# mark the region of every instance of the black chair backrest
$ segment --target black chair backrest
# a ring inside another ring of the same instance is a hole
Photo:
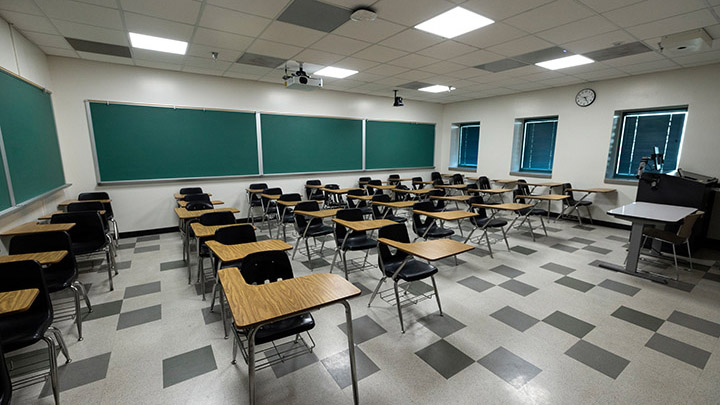
[[[561,190],[562,194],[567,195],[570,197],[564,200],[563,201],[564,205],[574,205],[577,203],[574,198],[573,192],[568,190],[572,188],[572,187],[571,183],[563,183],[561,187]]]
[[[107,192],[86,192],[78,194],[78,200],[82,201],[89,200],[109,200],[110,198]],[[103,203],[104,208],[108,217],[113,217],[112,203]]]
[[[239,224],[221,228],[216,231],[214,236],[214,240],[225,245],[230,245],[255,242],[257,241],[254,228],[249,224]]]
[[[478,179],[477,184],[480,189],[490,189],[491,187],[489,179],[485,176],[480,176]]]
[[[381,180],[373,179],[374,180],[369,180],[368,183],[370,185],[378,185],[376,186],[382,185],[382,181]]]
[[[412,179],[412,183],[418,183],[423,181],[422,177],[413,177]]]
[[[188,203],[185,208],[189,211],[194,211],[212,209],[214,208],[212,204],[212,203],[205,201],[191,201],[193,202],[188,202]]]
[[[443,210],[446,206],[446,200],[438,199],[432,199],[427,202],[431,202],[434,208],[429,211],[434,211]],[[428,192],[428,197],[437,196],[446,196],[446,192],[445,189],[435,189]]]
[[[459,173],[456,173],[452,175],[453,184],[464,184],[464,179],[463,175]]]
[[[338,219],[349,221],[363,221],[363,214],[361,209],[355,208],[350,208],[348,209],[342,209],[337,212],[336,217]],[[336,241],[339,246],[342,242],[347,232],[347,228],[339,224],[335,224],[335,229]],[[365,234],[365,231],[354,231],[351,235],[358,235]]]
[[[199,223],[206,226],[211,226],[233,224],[237,222],[233,213],[228,211],[218,211],[216,212],[211,212],[203,214],[199,217]]]
[[[298,203],[295,207],[295,211],[319,211],[319,206],[317,201],[305,201]],[[295,215],[296,230],[302,235],[308,225],[306,217],[302,215]],[[310,223],[310,226],[316,226],[322,224],[322,219],[318,218],[313,218]]]
[[[406,226],[403,224],[398,223],[398,224],[387,225],[379,229],[378,234],[378,238],[384,238],[404,243],[409,243],[410,241]],[[382,243],[378,243],[379,259],[386,264],[397,262],[404,260],[409,254],[399,250],[398,249],[394,255],[388,246]]]
[[[525,199],[523,198],[517,198],[518,195],[528,195],[523,192],[522,192],[517,188],[513,190],[513,201],[520,203],[525,204]]]
[[[74,271],[77,275],[77,265],[75,257],[71,249],[72,247],[71,239],[68,233],[64,231],[54,231],[52,232],[46,232],[29,234],[14,236],[10,241],[9,250],[9,254],[20,254],[53,251],[67,251],[68,253],[59,263],[53,264],[48,267],[49,271],[60,270]]]
[[[248,188],[254,190],[259,190],[257,189],[266,190],[269,186],[265,183],[252,183],[254,184],[250,184]],[[260,194],[252,193],[250,196],[251,203],[255,202],[259,203],[260,200],[259,195]]]
[[[301,201],[302,199],[300,194],[298,193],[290,193],[286,194],[282,194],[279,199],[281,201]]]
[[[4,357],[4,352],[0,344],[0,405],[7,405],[10,403],[12,391],[12,386],[10,376],[6,364]],[[0,336],[0,341],[2,340],[2,336]]]
[[[478,213],[479,215],[476,219],[482,219],[487,218],[487,216],[486,209],[481,207],[473,207],[473,204],[484,204],[484,200],[482,196],[472,196],[468,201],[469,207],[469,211]]]
[[[3,321],[9,321],[14,316],[40,316],[49,327],[53,319],[53,309],[44,277],[43,271],[39,263],[34,261],[20,261],[16,262],[0,263],[0,292],[3,292],[34,288],[39,290],[39,294],[29,309],[16,315],[6,315],[0,318],[0,329],[4,329]],[[1,357],[0,361],[5,361]],[[8,347],[7,350],[13,350]]]
[[[275,188],[269,188],[265,190],[263,194],[272,195],[282,195],[282,189],[278,187],[273,187]],[[266,208],[270,203],[274,202],[273,201],[266,197],[261,196],[262,201]]]
[[[266,251],[249,254],[245,257],[242,262],[240,271],[247,284],[262,284],[279,280],[285,280],[294,278],[289,256],[283,251]]]
[[[530,190],[528,185],[527,184],[526,180],[520,178],[517,182],[517,190],[521,191],[520,192],[520,195],[530,195]]]
[[[367,181],[371,180],[371,177],[360,177],[359,180],[359,184],[361,184],[365,182],[369,182]]]
[[[79,212],[60,213],[52,215],[50,223],[74,223],[75,225],[68,232],[71,239],[72,243],[78,243],[89,244],[97,249],[104,247],[106,243],[106,235],[103,221],[99,213],[95,211],[83,211]]]
[[[435,182],[436,180],[440,180],[442,183],[442,177],[440,173],[438,172],[432,172],[431,175],[431,181]]]
[[[87,201],[85,202],[75,202],[68,204],[67,208],[67,212],[90,211],[97,211],[104,210],[104,206],[103,203],[96,201]]]
[[[200,201],[211,202],[211,200],[209,194],[201,193],[197,194],[193,194],[185,195],[183,199],[183,200],[188,202],[195,201]]]
[[[179,194],[187,195],[190,194],[202,194],[203,192],[202,188],[200,187],[188,187],[184,188],[180,188]]]
[[[314,195],[316,197],[323,198],[321,193],[318,189],[314,188],[305,187],[306,195],[308,199],[313,199]],[[305,184],[310,185],[317,186],[322,184],[320,180],[318,179],[315,179],[311,180],[307,180]]]
[[[347,198],[348,206],[351,208],[361,207],[365,207],[367,205],[365,201],[351,198]],[[360,196],[365,195],[365,190],[361,189],[350,189],[347,194],[350,196]]]
[[[400,175],[398,174],[390,174],[389,176],[389,180],[399,179],[400,177]]]

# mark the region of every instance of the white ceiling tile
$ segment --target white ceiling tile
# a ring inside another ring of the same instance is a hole
[[[407,54],[407,52],[402,51],[378,45],[373,45],[353,55],[354,57],[371,60],[379,62],[384,62],[401,57]]]
[[[580,73],[584,73],[608,69],[608,65],[601,63],[595,62],[597,63],[593,63],[562,69],[558,71],[566,75],[576,75]]]
[[[168,70],[179,71],[182,69],[182,65],[162,62],[148,61],[143,60],[135,59],[135,65],[137,66],[150,68],[157,69]]]
[[[35,0],[35,2],[44,12],[50,18],[70,21],[112,29],[122,29],[122,22],[120,13],[117,9],[113,9],[65,0]]]
[[[576,74],[575,76],[589,81],[605,80],[613,78],[624,77],[629,75],[624,72],[614,68],[610,68],[593,72],[583,73]]]
[[[291,0],[212,0],[208,0],[208,3],[214,5],[223,7],[246,13],[273,19],[277,17],[285,7],[289,4]]]
[[[148,35],[158,36],[175,40],[186,41],[190,41],[194,28],[192,25],[184,24],[177,22],[169,21],[129,12],[125,14],[125,21],[128,31]]]
[[[347,8],[352,10],[362,6],[367,6],[377,1],[378,0],[361,1],[363,0],[323,0],[323,2],[336,5],[342,7]]]
[[[609,11],[615,9],[628,6],[642,1],[644,0],[579,0],[583,3],[594,10],[601,13]]]
[[[228,72],[240,73],[250,75],[264,76],[274,71],[276,69],[264,67],[244,64],[235,63],[228,69]]]
[[[376,19],[374,22],[348,21],[333,31],[334,34],[340,35],[368,42],[375,43],[387,38],[401,31],[407,27],[380,19]]]
[[[453,41],[448,40],[418,52],[419,54],[444,60],[460,56],[477,50],[477,48],[473,47]]]
[[[656,61],[665,59],[665,57],[656,52],[647,52],[644,53],[618,58],[603,61],[602,63],[609,66],[616,67],[628,66],[629,65],[648,62]]]
[[[278,21],[273,21],[264,32],[260,36],[260,38],[282,43],[304,47],[307,47],[321,38],[326,34],[323,32],[299,26]]]
[[[378,65],[378,62],[362,59],[350,57],[337,62],[334,66],[353,70],[364,71]]]
[[[397,34],[379,43],[382,45],[394,48],[411,52],[415,52],[428,47],[434,45],[443,41],[443,38],[415,29],[408,29]]]
[[[77,52],[79,56],[83,59],[103,62],[121,64],[130,65],[134,65],[133,60],[129,58],[107,55],[85,52]]]
[[[375,91],[387,88],[389,86],[388,85],[377,83],[366,83],[356,87],[354,88],[362,92],[368,91],[367,92]]]
[[[629,65],[620,67],[619,69],[626,72],[633,74],[647,73],[657,71],[676,69],[683,67],[677,63],[667,59],[655,61]]]
[[[452,72],[447,73],[447,75],[456,78],[467,79],[480,76],[482,73],[479,69],[473,68],[464,68],[464,69]]]
[[[702,53],[690,55],[681,57],[673,58],[674,61],[684,66],[694,66],[703,64],[716,63],[720,62],[720,50],[715,51],[707,52]]]
[[[407,80],[404,79],[399,77],[388,77],[380,79],[375,82],[391,86],[397,86],[401,84],[407,83]]]
[[[212,52],[218,52],[218,61],[225,61],[234,62],[242,55],[241,51],[208,46],[199,44],[191,44],[188,48],[187,55],[202,58],[211,58]]]
[[[185,66],[189,66],[213,70],[220,70],[224,71],[228,69],[232,64],[232,62],[219,60],[214,61],[209,55],[205,57],[186,56],[185,61]]]
[[[304,62],[327,66],[339,61],[344,58],[344,56],[327,52],[311,49],[305,49],[293,58],[294,60]]]
[[[34,2],[26,0],[0,0],[0,10],[5,10],[18,12],[22,13],[38,15],[42,15],[42,11],[36,6]]]
[[[351,76],[353,80],[355,80],[365,82],[373,82],[383,78],[383,76],[376,74],[362,72]]]
[[[469,0],[460,6],[497,21],[503,20],[507,18],[549,3],[554,0]]]
[[[563,47],[573,52],[580,54],[607,48],[614,46],[614,44],[623,44],[636,41],[633,37],[623,30],[617,30],[611,32],[584,39],[563,44]]]
[[[565,74],[554,71],[549,71],[545,70],[547,71],[532,74],[521,77],[530,82],[546,80],[561,77]]]
[[[627,31],[639,39],[644,39],[677,33],[712,25],[716,22],[715,18],[708,9],[704,9],[693,12],[656,21],[628,28]]]
[[[118,8],[117,0],[75,0],[81,3],[91,4],[94,5],[101,6],[109,8]]]
[[[485,48],[528,35],[523,31],[506,24],[498,22],[455,38],[453,40],[481,48]]]
[[[697,10],[705,7],[706,3],[702,0],[684,0],[680,1],[664,0],[648,0],[602,14],[621,27],[629,27]]]
[[[6,20],[14,25],[21,30],[53,34],[57,34],[57,31],[48,18],[40,16],[9,11],[0,11],[0,15]]]
[[[548,86],[553,87],[563,86],[581,83],[587,81],[584,79],[572,76],[564,76],[558,78],[545,80],[537,83],[542,83]]]
[[[553,46],[553,44],[549,42],[533,36],[527,36],[488,48],[487,50],[505,56],[511,57],[547,48]]]
[[[347,37],[331,34],[329,34],[312,45],[311,48],[342,55],[351,55],[371,45],[370,43],[356,40]]]
[[[303,48],[295,46],[259,39],[257,38],[247,50],[247,52],[263,55],[276,57],[284,59],[290,59],[303,50]]]
[[[407,26],[414,26],[438,15],[454,7],[456,4],[443,0],[381,0],[373,5],[380,17]]]
[[[450,61],[461,64],[467,66],[475,66],[499,60],[504,58],[504,56],[494,53],[483,50],[479,50],[461,56],[449,59]]]
[[[44,46],[40,46],[40,48],[46,55],[50,55],[68,57],[78,58],[79,57],[75,51],[71,49],[59,48],[50,47]]]
[[[396,76],[397,77],[402,78],[408,80],[405,82],[420,81],[426,79],[434,75],[431,73],[418,70],[413,70],[411,71],[405,72]]]
[[[24,36],[37,45],[41,46],[57,48],[66,49],[73,49],[63,36],[59,35],[53,35],[41,33],[27,32],[23,32]]]
[[[57,20],[55,24],[62,35],[69,38],[73,38],[119,45],[128,46],[128,38],[126,33],[122,31],[108,29],[82,24],[67,21]]]
[[[137,49],[133,48],[132,50],[133,60],[141,60],[157,62],[168,63],[180,65],[184,64],[185,58],[187,58],[183,55],[174,54],[141,49]]]
[[[223,73],[223,77],[227,77],[231,78],[249,80],[253,81],[257,81],[261,79],[264,75],[255,75],[243,73],[234,72],[230,71],[225,71],[227,72]]]
[[[564,24],[591,16],[594,13],[586,7],[571,0],[558,0],[505,20],[505,22],[515,27],[532,33],[549,29]]]
[[[201,3],[191,0],[174,0],[171,8],[165,0],[120,0],[123,10],[165,19],[194,25],[197,20]]]
[[[410,69],[403,67],[395,66],[387,64],[382,64],[366,70],[363,72],[385,76],[393,76],[407,71]]]
[[[432,73],[441,74],[448,74],[452,72],[456,72],[460,70],[464,70],[466,67],[463,65],[458,64],[446,61],[442,61],[437,63],[417,68],[420,70],[427,71]]]
[[[242,35],[253,36],[257,36],[270,24],[271,20],[265,18],[230,10],[209,5],[206,5],[202,13],[199,25],[208,28]]]
[[[537,33],[537,36],[550,42],[557,44],[561,44],[586,38],[613,31],[618,28],[602,16],[593,16],[588,18],[577,21]]]
[[[341,90],[350,89],[364,84],[364,82],[354,80],[350,79],[342,79],[344,80],[333,81],[330,85],[329,83],[328,88],[333,89]]]
[[[524,91],[530,91],[537,90],[545,88],[547,88],[547,85],[537,82],[524,82],[526,83],[521,83],[513,84],[506,86],[508,87],[515,90]]]
[[[193,38],[193,43],[214,47],[243,51],[251,44],[252,38],[220,31],[218,31],[202,28],[198,28]]]
[[[219,70],[203,68],[186,65],[182,67],[183,72],[199,74],[204,75],[218,76],[222,76],[224,72],[223,70]]]
[[[714,39],[720,39],[720,24],[716,24],[708,27],[705,27],[706,32]],[[720,14],[720,10],[718,10],[718,14]]]
[[[390,64],[404,67],[409,68],[417,68],[431,64],[439,61],[439,59],[431,58],[426,56],[415,54],[410,54],[399,58],[395,59],[390,62]]]

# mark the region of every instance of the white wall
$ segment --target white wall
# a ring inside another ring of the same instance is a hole
[[[576,188],[609,187],[619,189],[617,194],[594,196],[593,217],[609,221],[616,221],[605,214],[606,210],[635,201],[636,186],[605,184],[604,180],[614,111],[619,110],[688,105],[688,118],[679,167],[690,171],[718,177],[720,173],[720,131],[718,126],[720,109],[720,64],[710,65],[550,89],[452,104],[445,106],[443,122],[440,168],[445,169],[449,165],[450,125],[456,122],[481,121],[478,173],[492,178],[508,178],[510,170],[514,119],[541,116],[559,116],[552,181],[571,182]],[[597,100],[587,108],[576,107],[574,100],[576,93],[585,86],[597,90]],[[550,180],[527,178],[541,182]]]
[[[18,32],[10,27],[7,22],[0,18],[0,66],[9,71],[41,86],[52,90],[47,59],[43,52]],[[57,203],[66,198],[65,191],[59,191],[50,196],[20,208],[0,217],[0,230],[8,229],[25,222],[36,220],[39,216],[56,210]],[[5,254],[5,246],[0,246],[0,254]],[[66,172],[66,182],[72,182]],[[52,95],[53,103],[57,103],[54,95]]]
[[[84,101],[89,99],[188,106],[359,118],[365,118],[438,123],[438,135],[442,116],[443,105],[409,101],[404,108],[392,108],[392,99],[324,90],[301,92],[285,89],[282,85],[143,68],[57,57],[50,57],[50,71],[54,88],[53,101],[66,177],[74,185],[68,190],[69,195],[96,189],[106,191],[112,196],[114,209],[121,231],[134,231],[174,226],[178,222],[173,210],[175,202],[171,195],[181,187],[199,185],[229,206],[240,208],[244,216],[247,208],[245,189],[249,183],[262,182],[282,188],[284,192],[302,192],[305,179],[318,178],[325,183],[336,183],[342,186],[356,185],[358,177],[365,175],[385,179],[390,172],[377,172],[324,175],[272,176],[230,180],[212,180],[193,182],[171,182],[114,186],[97,186],[94,165]],[[423,172],[394,170],[403,176],[422,175],[429,178],[429,171]],[[212,159],[207,156],[198,156],[198,159]],[[440,137],[436,135],[436,144],[440,144]]]

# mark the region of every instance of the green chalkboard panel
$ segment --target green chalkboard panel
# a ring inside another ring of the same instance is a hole
[[[0,129],[2,135],[16,205],[64,185],[65,181],[51,101],[51,95],[43,90],[5,72],[0,70]],[[0,173],[3,175],[0,181],[0,207],[9,206],[9,197],[5,195],[7,188],[4,173]]]
[[[374,121],[368,120],[366,124],[366,169],[416,168],[434,166],[435,124],[427,124],[400,122]]]
[[[263,164],[264,174],[362,170],[362,121],[353,119],[315,117],[261,114],[261,123]]]
[[[211,110],[90,102],[90,114],[101,182],[211,177],[259,174],[258,163],[256,123],[255,113]]]
[[[6,178],[6,175],[4,167],[0,161],[0,212],[12,206],[12,202],[11,202],[9,190]]]

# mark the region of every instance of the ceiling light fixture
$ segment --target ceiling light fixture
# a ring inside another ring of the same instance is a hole
[[[457,7],[439,15],[415,26],[415,28],[441,36],[449,39],[494,23],[493,20],[468,10],[461,7]]]
[[[187,42],[158,37],[147,35],[130,32],[129,34],[132,47],[137,48],[182,55],[185,55],[188,43]]]
[[[574,55],[572,56],[565,57],[542,62],[536,63],[536,66],[542,67],[551,70],[556,70],[592,63],[595,61],[582,55]]]
[[[455,88],[451,86],[437,85],[432,85],[434,86],[430,86],[418,89],[420,91],[428,92],[433,93],[448,92],[454,90],[455,90]]]
[[[352,21],[366,21],[373,22],[377,17],[377,13],[373,9],[365,7],[361,7],[354,10],[350,17]]]
[[[320,76],[325,76],[329,77],[342,79],[358,73],[358,71],[354,70],[339,68],[329,66],[315,72],[314,74]]]
[[[402,97],[398,96],[398,90],[394,90],[394,100],[393,107],[400,107],[404,106],[403,99]]]

